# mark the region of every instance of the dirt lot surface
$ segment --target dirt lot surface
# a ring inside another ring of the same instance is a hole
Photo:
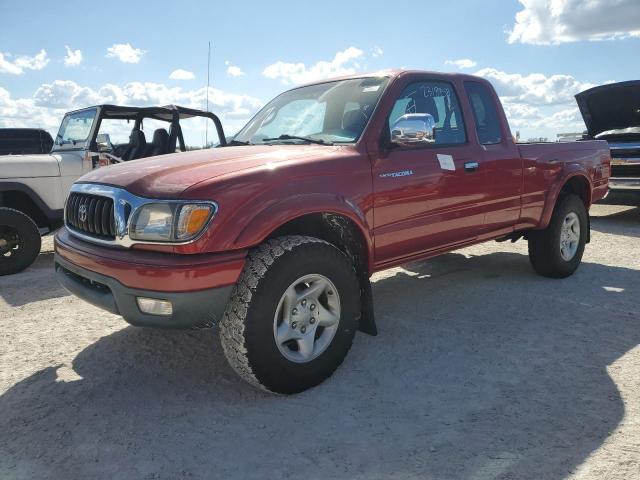
[[[0,278],[0,479],[178,478],[431,479],[640,479],[640,201],[627,206],[598,205],[593,208],[593,236],[578,273],[564,281],[537,277],[529,267],[525,242],[485,244],[375,275],[374,291],[379,337],[358,334],[352,351],[339,371],[323,385],[297,396],[281,397],[260,393],[239,380],[224,360],[216,330],[182,332],[138,329],[67,294],[53,278],[51,240],[35,265],[19,275]]]

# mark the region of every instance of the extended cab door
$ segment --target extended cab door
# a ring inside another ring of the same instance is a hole
[[[473,240],[482,230],[484,223],[484,213],[478,205],[483,196],[484,184],[482,149],[470,139],[456,88],[450,82],[437,79],[414,79],[404,82],[395,88],[395,101],[386,103],[385,115],[389,125],[383,128],[383,138],[392,136],[385,129],[392,130],[397,121],[406,114],[430,114],[435,122],[435,138],[408,146],[400,146],[383,140],[380,149],[373,154],[374,228],[376,262],[380,264],[391,263],[426,252],[444,249]]]
[[[502,110],[498,108],[499,100],[493,89],[488,83],[477,81],[464,81],[464,87],[474,122],[473,132],[482,150],[482,166],[485,182],[483,191],[484,197],[485,222],[483,235],[489,237],[508,232],[517,224],[521,214],[521,203],[523,183],[523,161],[509,131],[507,122]]]

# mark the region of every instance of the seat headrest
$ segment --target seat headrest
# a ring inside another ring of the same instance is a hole
[[[134,130],[131,132],[130,139],[130,145],[142,145],[146,143],[146,138],[143,131],[139,130]]]
[[[167,131],[163,128],[159,128],[154,131],[152,142],[155,145],[165,145],[168,143],[169,139],[169,135]]]
[[[427,97],[422,94],[422,92],[419,92],[411,97],[411,101],[407,105],[405,113],[427,113],[432,115],[437,124],[439,120],[438,110],[435,101],[432,97]]]
[[[367,117],[360,109],[347,111],[343,116],[342,125],[343,129],[354,132],[360,132],[364,127],[367,121]]]

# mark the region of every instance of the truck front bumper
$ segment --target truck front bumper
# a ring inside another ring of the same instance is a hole
[[[631,190],[640,191],[640,177],[629,177],[625,178],[615,177],[609,177],[609,188],[612,190]]]
[[[113,249],[94,245],[72,237],[63,228],[56,234],[54,263],[56,275],[60,283],[71,293],[88,302],[112,313],[120,315],[131,325],[166,328],[187,328],[207,326],[220,320],[230,296],[234,285],[244,265],[245,251],[232,254],[190,255],[174,255],[162,253]],[[161,314],[144,313],[139,304],[139,298],[164,301],[165,306],[169,301],[171,308]]]

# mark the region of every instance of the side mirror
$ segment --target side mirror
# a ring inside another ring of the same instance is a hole
[[[98,134],[96,137],[96,141],[98,148],[98,152],[109,152],[113,151],[113,145],[111,142],[109,134]]]
[[[421,113],[413,113],[411,114],[406,114],[397,119],[391,128],[390,143],[397,145],[406,146],[427,144],[431,143],[435,143],[435,120],[431,114]]]

